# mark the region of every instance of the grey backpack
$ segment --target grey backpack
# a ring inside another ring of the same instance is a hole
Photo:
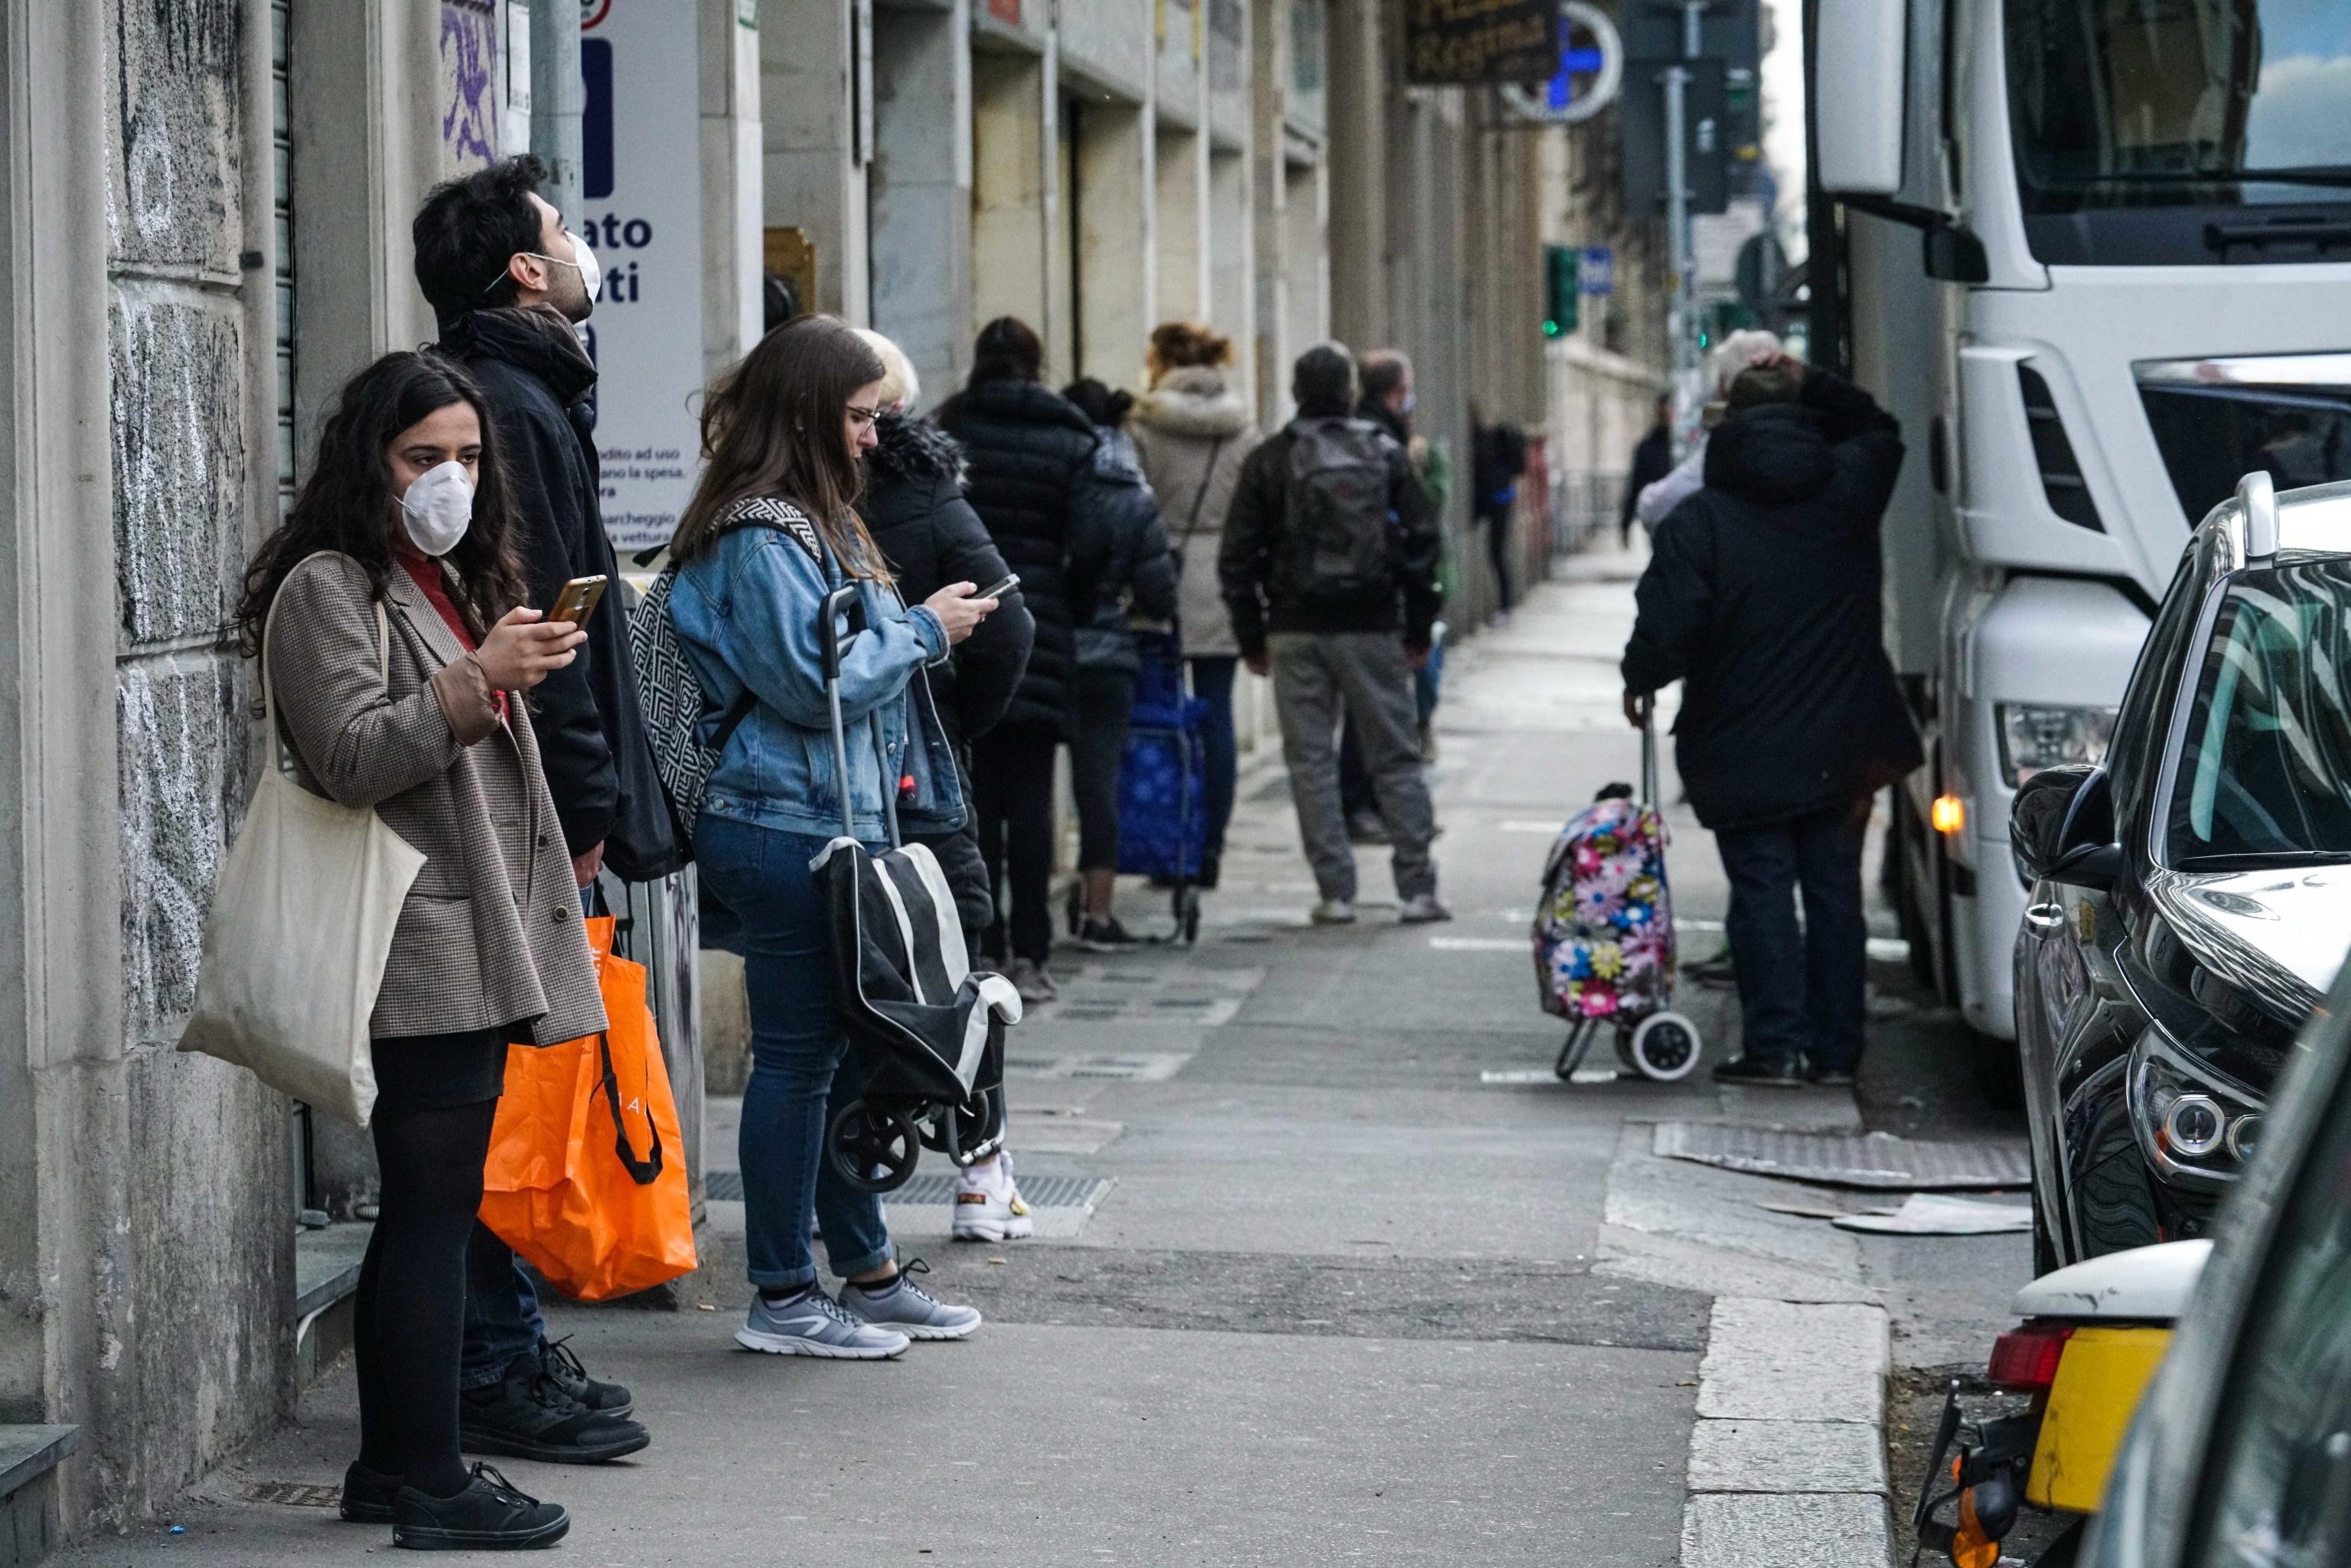
[[[1288,517],[1281,556],[1286,595],[1304,601],[1353,601],[1394,592],[1398,583],[1390,502],[1393,440],[1368,421],[1335,417],[1297,421],[1291,428]]]

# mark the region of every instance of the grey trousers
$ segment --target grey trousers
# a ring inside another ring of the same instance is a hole
[[[1435,819],[1418,744],[1412,680],[1399,636],[1394,632],[1271,633],[1267,646],[1290,786],[1307,856],[1323,898],[1352,901],[1357,896],[1356,867],[1341,802],[1337,735],[1343,717],[1353,716],[1380,811],[1392,838],[1395,883],[1402,899],[1436,892],[1437,873],[1430,853]]]

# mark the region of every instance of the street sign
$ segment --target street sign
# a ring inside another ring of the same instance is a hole
[[[1629,57],[1677,57],[1685,52],[1685,8],[1680,0],[1624,0],[1616,26]],[[1760,63],[1761,45],[1758,0],[1715,0],[1701,13],[1698,55],[1722,57],[1732,67],[1754,68]]]
[[[1557,69],[1557,0],[1405,0],[1405,78],[1411,85],[1489,85],[1541,80]]]
[[[1562,0],[1559,6],[1557,57],[1552,74],[1538,92],[1515,85],[1504,85],[1500,94],[1512,110],[1524,118],[1569,124],[1583,121],[1615,101],[1619,90],[1624,54],[1614,23],[1605,13],[1584,0]]]
[[[1613,248],[1606,246],[1587,246],[1583,249],[1579,270],[1579,288],[1586,297],[1607,297],[1614,293],[1614,262]]]
[[[1725,212],[1729,196],[1728,169],[1732,149],[1726,121],[1727,92],[1725,62],[1719,57],[1693,58],[1658,57],[1628,59],[1624,73],[1620,188],[1622,204],[1628,214],[1640,215],[1664,212],[1668,199],[1664,80],[1667,70],[1678,68],[1689,73],[1685,91],[1685,152],[1692,214]]]

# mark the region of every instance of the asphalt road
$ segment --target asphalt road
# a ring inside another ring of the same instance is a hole
[[[1614,662],[1629,621],[1631,559],[1603,556],[1542,590],[1511,626],[1458,649],[1439,723],[1440,862],[1451,925],[1397,927],[1382,851],[1364,852],[1364,923],[1350,930],[1307,929],[1311,891],[1278,772],[1254,774],[1200,945],[1060,962],[1066,995],[1017,1031],[1011,1082],[1022,1181],[1111,1182],[1093,1207],[1040,1208],[1040,1238],[999,1247],[950,1247],[942,1207],[894,1209],[901,1245],[930,1261],[938,1291],[980,1304],[990,1322],[969,1343],[917,1346],[897,1364],[845,1365],[737,1353],[740,1205],[720,1204],[682,1312],[565,1309],[555,1319],[599,1375],[630,1382],[656,1443],[635,1460],[594,1471],[507,1464],[518,1483],[571,1506],[573,1560],[640,1568],[648,1563],[1673,1563],[1681,1556],[1701,1356],[1716,1293],[1774,1294],[1770,1281],[1837,1252],[1860,1283],[1808,1299],[1886,1301],[1898,1364],[1945,1366],[1986,1349],[2026,1264],[2022,1238],[1849,1246],[1824,1225],[1752,1211],[1709,1245],[1709,1210],[1753,1209],[1745,1178],[1647,1158],[1642,1123],[1695,1116],[1854,1126],[1854,1101],[1826,1091],[1719,1092],[1708,1081],[1561,1085],[1548,1077],[1562,1030],[1537,1008],[1525,934],[1550,834],[1604,782],[1635,777],[1638,742],[1617,714]],[[311,1392],[294,1427],[195,1490],[170,1521],[76,1550],[68,1562],[144,1563],[168,1555],[248,1564],[351,1561],[385,1547],[385,1532],[250,1497],[261,1481],[334,1482],[357,1440],[348,1372]],[[1954,1023],[1901,992],[1889,964],[1862,1100],[1874,1122],[2000,1133],[1951,1058]],[[1687,957],[1717,943],[1723,887],[1708,837],[1677,808],[1672,865]],[[1729,993],[1687,987],[1682,998],[1719,1061],[1736,1031]],[[1130,925],[1165,925],[1157,895],[1136,886],[1123,905]]]

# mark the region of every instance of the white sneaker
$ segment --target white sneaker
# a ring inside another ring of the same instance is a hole
[[[1320,925],[1339,925],[1354,924],[1357,918],[1355,907],[1351,900],[1325,898],[1317,903],[1310,912],[1310,918],[1313,924]]]
[[[1045,969],[1035,962],[1025,958],[1015,958],[1012,963],[1008,976],[1024,1002],[1033,1005],[1048,1002],[1058,998],[1058,987]]]
[[[957,1241],[993,1242],[1029,1238],[1034,1235],[1034,1222],[1029,1209],[1017,1189],[1009,1155],[1001,1155],[964,1170],[959,1176],[951,1225],[951,1239]]]
[[[1442,922],[1453,919],[1450,910],[1439,902],[1434,893],[1421,893],[1405,901],[1400,909],[1398,918],[1401,925],[1413,925]]]

